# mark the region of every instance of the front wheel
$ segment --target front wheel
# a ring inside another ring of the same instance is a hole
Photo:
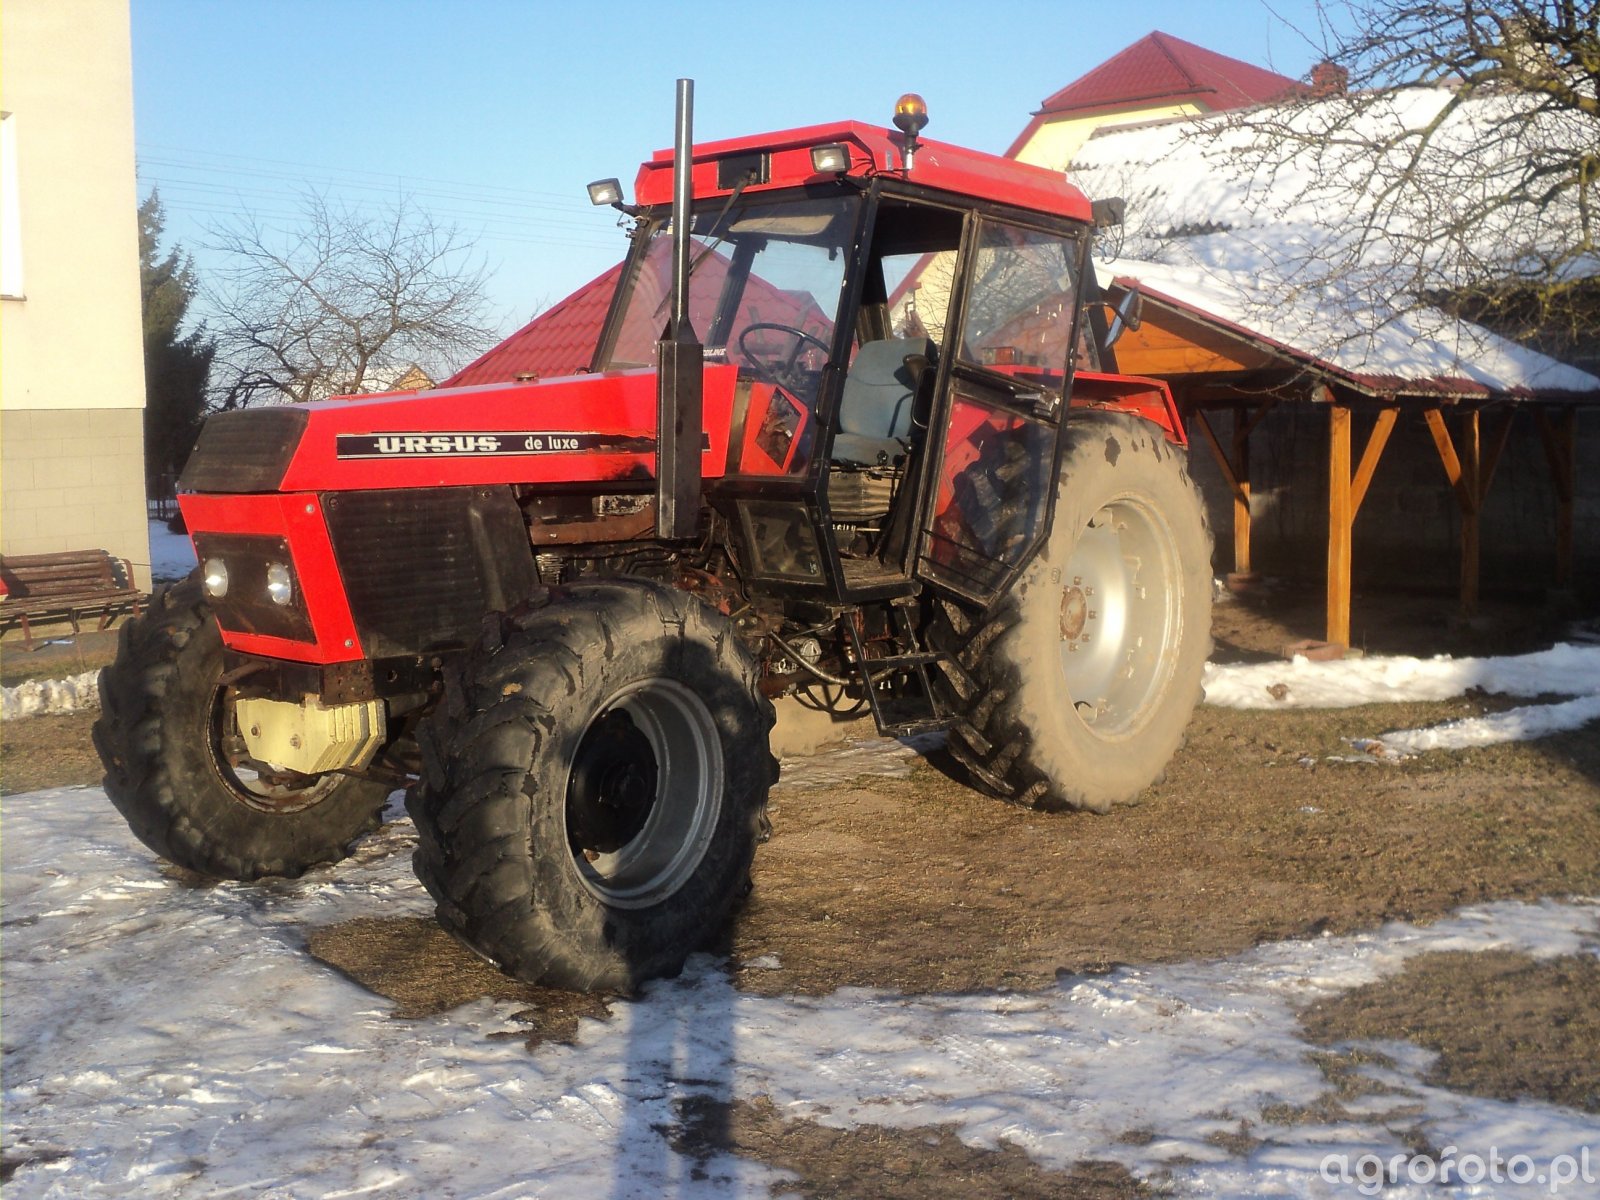
[[[377,826],[388,786],[344,775],[298,776],[250,760],[234,717],[235,692],[225,682],[222,637],[196,576],[157,594],[143,615],[123,625],[116,661],[100,675],[101,716],[92,731],[105,771],[105,791],[142,842],[171,862],[211,878],[249,880],[270,876],[298,876],[314,864],[340,861],[358,835]]]
[[[724,618],[684,592],[640,580],[563,588],[541,605],[491,624],[491,636],[465,661],[426,731],[424,781],[407,801],[419,832],[415,871],[436,901],[440,924],[508,973],[524,980],[580,990],[625,989],[680,969],[687,955],[717,935],[745,889],[777,765],[767,749],[773,709],[759,690],[756,666]]]
[[[1051,531],[1044,549],[982,627],[971,627],[953,610],[951,637],[962,637],[961,661],[978,686],[955,703],[966,714],[953,731],[949,747],[978,783],[993,792],[1036,807],[1105,809],[1133,798],[1162,776],[1201,695],[1201,674],[1210,651],[1211,541],[1200,496],[1185,468],[1184,454],[1146,420],[1091,410],[1074,414],[1065,428],[1060,483]]]

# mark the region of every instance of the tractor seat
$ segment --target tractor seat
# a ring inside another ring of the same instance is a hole
[[[839,431],[834,438],[832,460],[845,465],[874,466],[890,464],[908,451],[912,429],[918,374],[906,360],[919,356],[931,366],[935,351],[931,339],[921,338],[890,338],[865,343],[859,349],[847,375],[840,404]]]

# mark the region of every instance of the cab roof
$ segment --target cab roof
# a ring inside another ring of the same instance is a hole
[[[801,185],[824,183],[840,176],[813,170],[810,149],[829,144],[845,144],[849,149],[850,168],[842,174],[854,178],[893,177],[976,201],[999,203],[1089,222],[1091,215],[1089,200],[1062,173],[933,140],[921,138],[910,174],[903,169],[903,134],[860,122],[842,122],[698,144],[693,147],[692,187],[695,198],[725,197],[748,167],[755,167],[759,181],[746,186],[747,194]],[[674,151],[667,149],[656,152],[640,169],[635,188],[636,201],[644,206],[671,203]]]

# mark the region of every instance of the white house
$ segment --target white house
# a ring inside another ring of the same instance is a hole
[[[145,510],[142,416],[145,401],[137,221],[130,25],[128,0],[5,0],[0,17],[0,294],[0,554],[27,554],[100,548],[133,561],[138,586],[148,587],[150,558]]]

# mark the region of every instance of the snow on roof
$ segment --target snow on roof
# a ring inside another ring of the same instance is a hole
[[[1084,113],[1121,108],[1158,101],[1191,100],[1215,111],[1279,98],[1297,86],[1293,79],[1157,31],[1145,36],[1043,101],[1040,114]]]
[[[1484,279],[1484,269],[1499,266],[1498,279],[1526,264],[1547,261],[1553,249],[1572,244],[1576,207],[1568,200],[1495,206],[1530,159],[1582,144],[1585,118],[1554,113],[1513,121],[1528,100],[1510,95],[1464,98],[1447,89],[1419,87],[1100,131],[1081,148],[1069,173],[1092,196],[1123,195],[1129,212],[1121,249],[1156,289],[1158,274],[1182,303],[1208,306],[1221,317],[1356,373],[1410,379],[1470,380],[1495,392],[1537,387],[1592,393],[1600,381],[1433,310],[1415,310],[1408,297]],[[1415,132],[1439,121],[1429,144],[1417,159]],[[1574,260],[1569,271],[1600,271],[1600,260]],[[1111,273],[1132,273],[1135,266],[1113,262]],[[1487,219],[1467,219],[1486,206]],[[1392,141],[1386,152],[1369,147]]]
[[[1118,258],[1101,271],[1122,285],[1136,282],[1143,293],[1339,374],[1363,390],[1376,393],[1429,393],[1473,397],[1600,393],[1600,379],[1437,310],[1423,309],[1399,314],[1371,311],[1359,296],[1338,296],[1326,290],[1295,289],[1269,272],[1240,272],[1199,265],[1181,266]]]
[[[1479,207],[1510,191],[1530,162],[1588,145],[1594,121],[1581,115],[1547,112],[1521,119],[1533,101],[1509,95],[1463,98],[1448,89],[1419,87],[1100,130],[1077,153],[1069,174],[1092,195],[1122,194],[1129,200],[1130,220],[1155,239],[1223,229],[1276,230],[1261,251],[1305,251],[1293,238],[1313,231],[1319,244],[1354,225],[1351,215],[1376,221],[1392,260],[1402,239],[1408,248],[1434,242],[1434,261],[1466,255],[1501,262],[1535,258],[1571,236],[1579,213],[1570,195],[1497,206],[1482,225],[1471,219]],[[1417,135],[1435,121],[1440,123],[1419,155]]]

